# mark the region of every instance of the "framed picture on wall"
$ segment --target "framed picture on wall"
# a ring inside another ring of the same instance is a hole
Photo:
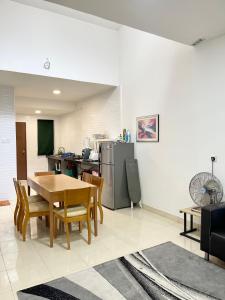
[[[157,115],[151,115],[147,116],[139,117],[136,118],[136,138],[137,142],[159,142],[159,114],[155,114]]]

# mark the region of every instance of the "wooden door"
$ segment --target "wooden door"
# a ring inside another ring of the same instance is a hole
[[[24,122],[16,122],[16,137],[17,157],[17,179],[20,180],[26,180],[27,178],[27,155],[26,136],[26,123]]]

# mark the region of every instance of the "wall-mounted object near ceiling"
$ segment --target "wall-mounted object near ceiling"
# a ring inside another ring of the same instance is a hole
[[[41,119],[37,120],[38,124],[38,155],[52,155],[54,152],[54,121],[52,120],[39,120]]]
[[[192,46],[196,46],[205,40],[204,38],[201,38],[197,39],[194,43],[193,41]]]
[[[46,60],[43,65],[43,68],[47,70],[49,70],[51,66],[51,64],[48,58],[46,58]]]

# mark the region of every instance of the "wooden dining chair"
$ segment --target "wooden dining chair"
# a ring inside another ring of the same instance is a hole
[[[17,200],[16,205],[14,212],[14,223],[17,228],[17,230],[21,232],[22,234],[22,224],[24,216],[24,213],[21,201],[21,198],[19,193],[18,186],[19,181],[18,181],[14,178],[13,177],[13,181],[16,193]],[[42,201],[46,202],[43,197],[42,197],[39,195],[35,195],[31,196],[28,196],[28,199],[29,203],[44,202]]]
[[[91,183],[91,174],[86,172],[83,172],[82,175],[82,181],[84,181],[88,183]]]
[[[91,228],[90,215],[91,193],[91,188],[80,188],[82,189],[68,190],[64,191],[64,209],[57,208],[59,209],[54,209],[54,233],[55,239],[57,234],[57,221],[58,219],[64,223],[66,231],[66,235],[68,250],[70,249],[70,235],[69,224],[75,222],[79,222],[80,225],[82,222],[86,222],[88,231],[88,244],[92,243],[91,242]]]
[[[105,180],[101,177],[92,175],[92,174],[87,173],[83,173],[83,175],[82,180],[88,183],[95,185],[97,188],[97,205],[99,209],[100,213],[100,224],[104,223],[103,222],[103,217],[102,200],[102,192],[104,181]],[[92,198],[91,202],[91,206],[92,214],[93,215],[94,204],[94,200]]]
[[[19,192],[20,201],[23,213],[22,228],[22,238],[24,242],[26,239],[27,225],[29,220],[34,217],[45,216],[49,217],[49,206],[47,202],[46,201],[34,202],[29,202],[29,198],[27,194],[26,188],[19,182],[17,184],[18,194]]]
[[[16,178],[13,178],[14,187],[16,192],[16,204],[14,212],[14,224],[16,227],[18,218],[20,207],[20,201],[17,188],[17,182]]]
[[[104,181],[104,179],[102,177],[91,175],[91,184],[96,186],[97,188],[97,205],[99,209],[100,215],[100,224],[103,224],[103,216],[102,199],[102,192]],[[92,198],[91,204],[91,208],[93,211],[94,207],[94,201]]]
[[[40,171],[34,173],[34,175],[35,177],[40,176],[55,175],[55,172],[53,171],[41,171],[39,172]]]

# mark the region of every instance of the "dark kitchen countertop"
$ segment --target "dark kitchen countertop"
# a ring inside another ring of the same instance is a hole
[[[78,164],[82,164],[95,165],[97,166],[101,163],[98,161],[86,160],[82,159],[70,158],[65,158],[66,161],[70,161]]]
[[[60,161],[64,161],[66,158],[64,158],[60,155],[50,155],[46,157],[49,159]]]
[[[68,161],[73,162],[79,164],[83,164],[94,165],[99,166],[100,162],[98,161],[87,160],[75,158],[73,157],[63,157],[60,155],[51,155],[46,157],[49,159],[60,161]]]

